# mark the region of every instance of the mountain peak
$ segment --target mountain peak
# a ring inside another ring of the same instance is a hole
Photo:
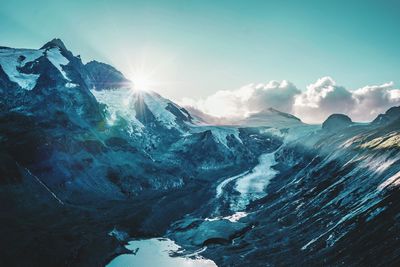
[[[251,126],[252,127],[267,126],[277,128],[286,128],[295,125],[302,124],[301,120],[295,116],[288,113],[282,112],[270,107],[271,108],[266,108],[258,112],[252,113],[243,120],[239,121],[239,125]]]
[[[383,114],[379,114],[376,119],[372,121],[372,124],[378,124],[378,125],[391,123],[392,122],[400,118],[400,106],[394,106],[389,109]]]
[[[291,114],[283,112],[271,107],[264,109],[258,112],[252,114],[251,113],[249,117],[262,117],[264,116],[273,114],[281,116],[286,118],[295,120],[300,121],[301,121],[299,118]]]
[[[90,76],[94,83],[96,91],[97,90],[111,89],[114,88],[129,87],[131,82],[119,71],[117,69],[110,65],[93,60],[93,61],[88,62],[85,66]]]
[[[322,127],[324,130],[331,131],[338,130],[349,126],[353,123],[351,119],[351,118],[344,114],[332,114],[323,122]]]
[[[59,50],[67,50],[66,46],[65,45],[62,40],[58,38],[55,38],[48,42],[39,49],[48,49],[57,47],[61,49]]]

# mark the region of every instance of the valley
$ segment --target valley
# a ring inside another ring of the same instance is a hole
[[[95,61],[85,64],[56,38],[39,49],[20,49],[0,47],[0,205],[1,266],[122,266],[139,263],[161,252],[154,264],[166,266],[258,266],[366,266],[393,266],[399,264],[400,206],[398,202],[400,162],[399,138],[400,126],[400,107],[393,107],[369,123],[354,123],[345,114],[333,114],[321,124],[309,125],[292,115],[269,107],[232,125],[213,125],[153,91],[136,89],[119,71],[109,65]]]

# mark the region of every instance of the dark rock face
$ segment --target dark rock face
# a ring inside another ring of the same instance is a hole
[[[17,83],[10,81],[9,77],[7,75],[4,71],[0,64],[0,93],[7,93],[8,90],[13,91],[11,90],[15,90],[19,87]]]
[[[43,45],[40,49],[45,49],[57,48],[61,49],[63,51],[68,51],[65,45],[62,40],[58,38],[54,38],[54,39],[50,41]]]
[[[393,122],[400,119],[400,106],[397,107],[393,107],[386,111],[386,112],[387,113],[378,115],[376,119],[372,122],[372,124],[377,125],[385,125]]]
[[[226,219],[210,221],[199,219],[200,220],[191,221],[191,224],[183,229],[179,221],[174,225],[175,229],[171,233],[170,239],[171,238],[178,240],[181,244],[185,244],[185,246],[190,246],[199,247],[218,244],[227,245],[225,244],[230,244],[233,239],[238,236],[242,233],[247,229],[247,230],[251,227],[245,223],[239,222],[232,222]]]
[[[129,86],[132,83],[124,77],[122,73],[111,66],[97,61],[91,61],[85,65],[90,77],[93,82],[94,88],[96,90],[101,90],[113,88],[117,88]]]
[[[329,131],[341,130],[342,129],[349,126],[353,123],[351,119],[346,115],[342,114],[332,114],[324,121],[322,125],[322,129]]]

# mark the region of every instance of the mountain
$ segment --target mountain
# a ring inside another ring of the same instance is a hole
[[[132,82],[125,78],[123,74],[110,65],[106,64],[94,60],[84,65],[87,70],[89,75],[89,76],[93,82],[93,88],[96,90],[101,90],[115,88],[130,87]]]
[[[268,126],[276,128],[286,128],[291,127],[302,124],[300,119],[292,115],[287,113],[281,112],[273,108],[268,108],[256,113],[251,114],[244,119],[238,122],[237,124],[240,125],[252,127]]]
[[[382,125],[389,124],[399,119],[400,115],[400,106],[396,107],[393,107],[386,111],[386,112],[387,113],[378,115],[376,119],[372,121],[372,124],[378,125]]]
[[[334,131],[339,130],[343,128],[347,127],[353,124],[352,120],[347,115],[341,114],[332,114],[324,121],[322,125],[322,129],[329,131]]]
[[[95,61],[84,64],[57,38],[38,49],[21,49],[0,47],[0,241],[0,266],[104,266],[121,254],[133,255],[126,243],[131,238],[163,237],[173,240],[189,254],[206,257],[219,266],[280,266],[307,265],[385,266],[399,264],[398,252],[400,228],[398,222],[400,212],[398,182],[400,170],[400,115],[396,106],[370,123],[354,123],[345,115],[333,114],[321,125],[309,125],[292,115],[268,108],[235,123],[216,125],[200,120],[201,114],[193,114],[188,110],[152,91],[139,91],[114,67]],[[143,254],[133,251],[138,258]]]

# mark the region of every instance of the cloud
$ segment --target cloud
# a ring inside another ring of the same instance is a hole
[[[295,115],[299,117],[304,121],[315,123],[316,122],[320,122],[324,120],[330,115],[334,113],[340,113],[349,114],[353,109],[355,104],[355,100],[352,95],[352,93],[345,88],[341,86],[336,85],[336,82],[330,77],[324,77],[314,82],[316,83],[308,85],[306,91],[296,97],[293,109]]]
[[[386,83],[381,85],[366,86],[355,90],[349,90],[344,87],[339,85],[330,77],[324,77],[319,79],[314,83],[307,86],[306,90],[301,91],[292,83],[284,80],[283,82],[274,81],[264,84],[249,84],[239,89],[219,91],[202,100],[184,99],[179,103],[189,108],[192,112],[196,112],[200,116],[205,116],[214,123],[223,123],[229,121],[233,121],[242,119],[251,113],[258,112],[271,107],[281,111],[293,114],[308,123],[321,123],[330,115],[334,113],[341,113],[349,115],[355,121],[372,121],[378,114],[383,113],[389,108],[396,105],[400,105],[400,89],[395,89],[393,82]]]
[[[356,102],[355,108],[351,111],[352,118],[357,121],[365,121],[375,117],[379,114],[384,112],[391,107],[400,104],[400,89],[395,89],[393,82],[389,82],[381,85],[370,86],[366,86],[362,88],[358,89],[353,92],[353,97],[355,98]],[[356,108],[361,107],[363,108]]]
[[[250,113],[262,111],[264,109],[271,107],[278,109],[284,112],[293,112],[292,108],[295,100],[295,96],[302,92],[291,83],[285,80],[281,82],[271,81],[266,84],[250,84],[236,90],[228,90],[218,91],[214,94],[206,98],[196,101],[185,97],[180,103],[182,105],[190,108],[199,110],[214,117],[222,118],[241,119],[245,117]]]

